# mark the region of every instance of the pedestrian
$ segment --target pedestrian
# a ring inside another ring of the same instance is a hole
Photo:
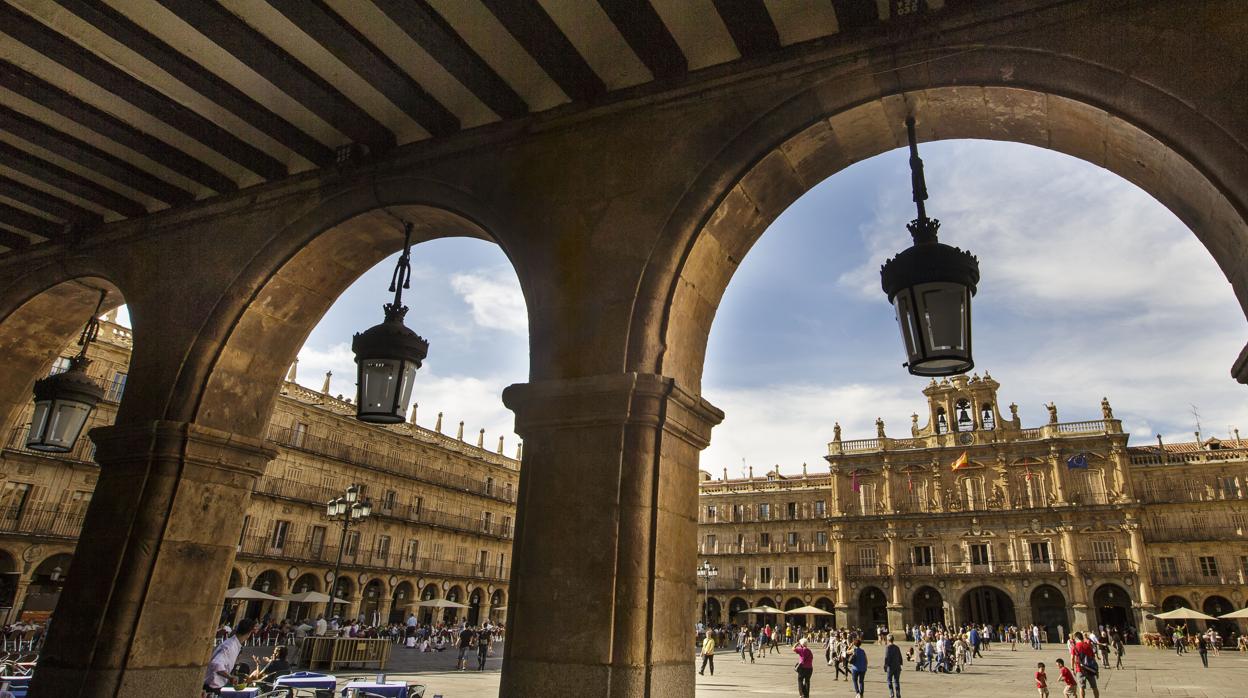
[[[1035,673],[1036,685],[1039,694],[1039,698],[1048,698],[1047,677],[1045,670],[1045,666],[1043,662],[1039,662],[1037,665],[1037,670]]]
[[[1059,677],[1063,685],[1063,698],[1075,698],[1076,693],[1075,688],[1076,685],[1074,677],[1069,668],[1065,666],[1063,659],[1059,658],[1055,661],[1059,669]]]
[[[1116,661],[1115,668],[1118,669],[1123,669],[1123,656],[1125,653],[1125,646],[1122,638],[1118,633],[1114,633],[1112,637],[1111,644],[1115,654]]]
[[[799,655],[799,660],[795,667],[797,675],[798,689],[800,698],[809,698],[811,677],[813,673],[813,652],[807,647],[807,639],[803,637],[797,641],[794,652]]]
[[[713,635],[709,632],[705,633],[702,645],[702,663],[699,671],[699,675],[703,675],[709,664],[712,677],[714,673],[714,661],[715,641]]]
[[[856,698],[862,698],[865,690],[865,676],[868,665],[866,653],[861,647],[861,638],[855,638],[853,642],[853,649],[850,656],[849,663],[849,669]]]
[[[748,652],[750,663],[754,663],[754,654],[753,647],[754,639],[748,627],[743,627],[741,631],[739,640],[740,646],[741,661],[744,663]]]
[[[900,649],[895,645],[893,636],[889,634],[886,638],[886,645],[883,662],[890,698],[901,698],[901,689],[900,682],[902,666],[902,657]]]
[[[1208,668],[1208,660],[1209,642],[1204,634],[1199,634],[1196,639],[1198,652],[1204,668]]]
[[[255,621],[249,618],[244,618],[238,622],[233,633],[214,649],[208,665],[203,684],[203,690],[206,695],[216,696],[230,682],[237,659],[243,645],[252,635],[255,629]]]
[[[474,633],[465,625],[459,632],[457,645],[458,649],[457,670],[462,671],[466,670],[467,655],[476,637]]]
[[[979,629],[973,625],[969,634],[969,640],[972,652],[971,656],[972,662],[975,657],[982,657],[980,650],[980,645],[981,641]]]
[[[476,640],[476,644],[478,664],[478,671],[484,671],[491,643],[492,635],[491,629],[487,626],[482,628],[477,634]]]
[[[1076,640],[1073,651],[1079,682],[1079,698],[1086,698],[1088,687],[1092,690],[1093,698],[1099,698],[1099,690],[1097,684],[1099,669],[1096,658],[1096,652],[1091,642],[1085,639],[1079,631],[1072,636]]]

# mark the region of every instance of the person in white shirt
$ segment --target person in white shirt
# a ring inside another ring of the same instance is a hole
[[[239,621],[233,634],[219,645],[215,649],[210,660],[205,677],[203,689],[207,695],[218,695],[220,689],[227,685],[243,644],[253,634],[255,627],[255,623],[252,619],[246,618]]]
[[[318,636],[323,636],[327,634],[329,625],[322,615],[318,617],[315,623],[315,634]]]

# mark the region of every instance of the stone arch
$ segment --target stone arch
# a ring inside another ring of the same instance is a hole
[[[257,575],[250,584],[250,588],[278,597],[284,593],[286,579],[283,574],[275,569],[266,569]],[[262,619],[267,615],[273,614],[276,609],[278,602],[263,600],[252,600],[245,603],[244,617],[256,619]]]
[[[445,600],[461,604],[465,602],[466,597],[463,588],[456,584],[450,586],[446,591]],[[467,609],[450,608],[446,608],[441,615],[442,622],[449,624],[455,623],[463,617],[462,611]]]
[[[331,597],[344,600],[336,602],[331,600],[328,604],[327,615],[344,617],[355,596],[356,584],[347,574],[340,574],[338,578],[333,582],[332,587]]]
[[[734,597],[728,601],[728,619],[730,622],[745,623],[749,621],[745,617],[738,618],[738,614],[750,607],[748,601],[740,597]]]
[[[1205,613],[1216,618],[1236,610],[1236,606],[1230,600],[1223,596],[1214,594],[1207,597],[1202,601],[1201,610]],[[1206,628],[1215,630],[1221,637],[1224,645],[1232,643],[1232,634],[1238,635],[1239,629],[1236,621],[1228,619],[1220,619],[1216,620],[1205,621]]]
[[[877,627],[888,625],[887,606],[888,594],[876,586],[867,586],[858,594],[858,625],[862,632],[865,639],[876,639],[878,632]]]
[[[717,306],[739,262],[775,218],[816,184],[851,164],[905,145],[904,115],[916,114],[919,140],[964,139],[1008,140],[1051,149],[1097,164],[1134,183],[1166,206],[1195,233],[1223,270],[1248,316],[1248,276],[1242,250],[1248,248],[1248,196],[1236,180],[1248,167],[1248,152],[1224,130],[1157,88],[1135,80],[1124,90],[1124,74],[1092,67],[1068,56],[996,47],[984,50],[983,63],[941,62],[919,68],[894,68],[901,57],[889,56],[888,82],[865,80],[851,88],[831,79],[777,106],[738,134],[686,195],[668,224],[662,245],[668,245],[675,264],[648,266],[634,322],[639,328],[658,321],[661,340],[643,345],[644,333],[635,332],[629,355],[634,365],[674,378],[693,391],[699,390],[706,345]],[[1002,78],[1001,64],[1011,66],[1009,79]]]
[[[966,589],[961,596],[959,601],[960,611],[958,619],[962,623],[987,624],[994,626],[1017,624],[1014,600],[1008,592],[994,585],[983,584]]]
[[[945,625],[949,619],[944,597],[940,590],[930,585],[925,585],[916,589],[912,595],[912,602],[913,616],[912,620],[913,624],[930,625]]]
[[[1050,584],[1041,584],[1034,588],[1030,595],[1031,613],[1034,625],[1038,626],[1049,642],[1058,642],[1063,632],[1069,632],[1071,628],[1065,595],[1058,587]]]
[[[373,578],[364,584],[360,602],[359,613],[365,623],[371,625],[384,621],[380,613],[383,604],[388,596],[385,582],[379,578]]]
[[[832,615],[826,616],[817,616],[815,620],[815,626],[818,628],[836,628],[835,604],[833,600],[827,597],[821,596],[814,601],[813,606]]]
[[[396,584],[391,592],[390,607],[387,622],[394,623],[404,623],[416,600],[413,583],[404,579]]]
[[[712,596],[707,599],[704,604],[704,615],[708,624],[712,626],[716,626],[723,622],[722,615],[722,607],[718,598]]]
[[[1193,605],[1187,598],[1176,594],[1165,597],[1161,604],[1161,610],[1163,613],[1181,608],[1193,609]],[[1157,619],[1156,624],[1158,630],[1163,631],[1169,628],[1179,627],[1180,622],[1185,630],[1192,633],[1196,628],[1194,620],[1180,621],[1168,621]]]
[[[495,589],[490,596],[490,602],[489,617],[492,621],[497,622],[504,621],[506,612],[507,602],[507,598],[506,591],[502,589]]]
[[[1118,584],[1106,583],[1097,587],[1092,596],[1093,604],[1096,610],[1096,619],[1097,625],[1122,631],[1135,624],[1131,610],[1132,600],[1128,591]]]
[[[436,583],[430,582],[423,585],[420,590],[420,601],[423,602],[431,601],[440,598],[440,588]],[[418,613],[418,617],[421,623],[428,625],[434,623],[435,613],[435,609],[428,606],[420,606]]]
[[[484,618],[482,610],[487,598],[485,589],[478,586],[473,588],[468,592],[465,602],[469,606],[465,611],[465,620],[471,626],[479,626]]]
[[[292,594],[299,594],[307,592],[318,592],[321,587],[321,577],[315,572],[305,572],[292,583],[290,589]],[[315,608],[318,604],[310,602],[292,602],[288,603],[286,616],[296,621],[312,617]]]

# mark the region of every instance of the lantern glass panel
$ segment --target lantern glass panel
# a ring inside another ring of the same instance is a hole
[[[894,298],[894,306],[904,343],[908,361],[913,362],[919,357],[920,353],[916,323],[916,316],[914,311],[911,290],[907,288],[898,292]]]
[[[936,354],[950,352],[965,353],[967,349],[967,324],[969,300],[966,287],[960,284],[945,282],[918,284],[914,289],[923,328],[926,347],[928,351]]]
[[[56,399],[36,402],[27,448],[35,450],[58,452],[66,452],[72,449],[80,434],[94,406],[79,401]]]
[[[359,393],[360,409],[361,413],[389,413],[394,410],[395,400],[402,364],[402,360],[386,359],[367,359],[360,362],[360,377],[361,383]]]

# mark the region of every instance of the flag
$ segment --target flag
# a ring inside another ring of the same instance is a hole
[[[907,477],[907,484],[908,492],[913,492],[913,485],[912,476],[908,474]]]
[[[963,452],[951,466],[951,471],[956,471],[969,465],[968,452]]]
[[[851,486],[853,491],[856,493],[860,492],[861,488],[858,478],[857,471],[852,474]]]
[[[1025,472],[1025,480],[1027,481],[1031,481],[1033,477],[1033,473],[1030,470],[1028,465]]]
[[[1081,452],[1067,459],[1067,465],[1069,469],[1085,469],[1089,468],[1086,456],[1083,452]]]

